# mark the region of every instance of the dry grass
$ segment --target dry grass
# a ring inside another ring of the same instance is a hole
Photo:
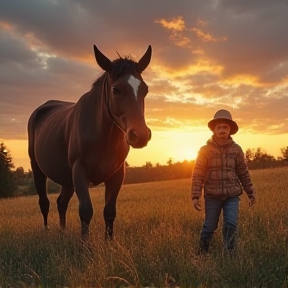
[[[241,196],[238,252],[235,258],[227,259],[222,253],[221,233],[217,231],[214,238],[210,256],[202,258],[197,257],[195,252],[204,215],[192,209],[190,197],[190,179],[123,186],[118,199],[118,209],[115,224],[115,241],[107,244],[104,240],[104,222],[102,216],[104,200],[103,188],[90,189],[94,208],[94,214],[91,224],[92,235],[89,242],[83,243],[80,239],[80,230],[77,199],[74,195],[67,211],[67,229],[64,233],[59,231],[56,204],[56,195],[50,195],[51,207],[49,218],[50,231],[44,230],[36,196],[0,201],[0,287],[114,287],[168,287],[167,275],[174,278],[180,287],[273,287],[285,287],[288,274],[288,215],[287,211],[288,197],[288,169],[252,171],[252,178],[257,190],[257,205],[249,210],[246,196]]]

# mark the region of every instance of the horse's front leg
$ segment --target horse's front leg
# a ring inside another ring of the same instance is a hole
[[[81,224],[81,232],[83,239],[87,238],[89,235],[89,225],[93,215],[93,209],[89,191],[90,179],[89,181],[88,172],[86,167],[81,161],[77,160],[74,164],[72,170],[72,176],[74,188],[79,201],[79,213]]]
[[[113,226],[114,220],[116,216],[116,204],[117,198],[123,182],[124,176],[124,165],[122,165],[120,169],[115,173],[114,173],[112,177],[106,181],[105,182],[105,205],[103,213],[104,218],[105,222],[105,239],[108,240],[112,240],[113,238]]]

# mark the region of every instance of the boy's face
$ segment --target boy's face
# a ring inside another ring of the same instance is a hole
[[[224,140],[228,139],[228,138],[230,134],[230,125],[224,122],[219,122],[221,123],[218,123],[215,127],[213,131],[214,135],[218,138]]]

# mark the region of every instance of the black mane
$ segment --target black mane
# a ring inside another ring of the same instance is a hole
[[[116,79],[125,74],[129,74],[127,73],[134,75],[137,73],[139,73],[137,70],[137,62],[136,62],[129,57],[124,57],[126,58],[120,58],[113,61],[112,62],[112,67],[109,72],[109,73],[112,78],[112,79]],[[103,73],[100,77],[95,80],[92,86],[93,87],[95,86],[98,81],[99,80],[103,78],[104,78],[105,73]]]

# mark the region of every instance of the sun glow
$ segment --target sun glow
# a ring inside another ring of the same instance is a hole
[[[207,139],[210,137],[211,133],[206,127],[201,128],[196,131],[192,126],[189,130],[157,131],[158,130],[152,132],[152,139],[145,148],[139,149],[131,149],[127,161],[132,166],[142,166],[145,162],[149,161],[154,165],[158,163],[162,165],[167,165],[167,160],[172,159],[174,163],[179,162],[195,160],[197,156],[199,150],[201,146],[206,143]]]
[[[198,153],[194,150],[189,148],[176,152],[178,153],[175,156],[175,160],[176,162],[179,161],[181,162],[186,160],[188,161],[195,160],[197,156]]]

